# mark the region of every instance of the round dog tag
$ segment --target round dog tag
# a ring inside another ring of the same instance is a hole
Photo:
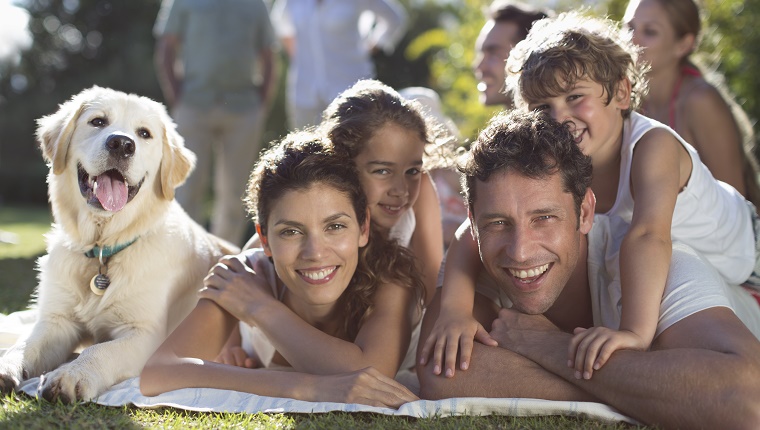
[[[110,284],[110,280],[107,275],[101,274],[97,274],[91,279],[90,286],[92,292],[97,295],[103,295]]]

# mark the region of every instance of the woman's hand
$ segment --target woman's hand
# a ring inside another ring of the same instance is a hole
[[[315,384],[316,396],[315,401],[323,401],[364,404],[377,407],[397,408],[406,403],[420,399],[400,383],[384,375],[372,367],[359,370],[343,374],[318,376],[320,380]]]
[[[225,256],[210,270],[204,281],[204,287],[199,292],[200,297],[212,300],[236,318],[251,325],[255,325],[256,314],[258,310],[262,309],[269,303],[275,299],[272,293],[272,288],[264,277],[256,273],[254,269],[247,265],[246,256],[242,255]]]

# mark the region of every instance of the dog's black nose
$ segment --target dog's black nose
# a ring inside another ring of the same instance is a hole
[[[106,142],[106,146],[111,154],[119,158],[128,158],[134,155],[135,151],[135,142],[130,138],[123,135],[110,135]]]

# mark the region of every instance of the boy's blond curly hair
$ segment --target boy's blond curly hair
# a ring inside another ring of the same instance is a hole
[[[648,89],[644,75],[649,67],[637,64],[640,48],[633,44],[630,31],[621,29],[619,25],[610,19],[590,17],[578,12],[565,12],[554,18],[548,18],[536,22],[527,37],[512,49],[506,65],[506,87],[514,93],[516,106],[524,107],[529,101],[552,97],[569,90],[578,80],[589,79],[602,85],[607,98],[607,103],[611,102],[617,91],[619,83],[624,79],[629,79],[631,86],[631,105],[622,113],[625,118],[639,106]]]

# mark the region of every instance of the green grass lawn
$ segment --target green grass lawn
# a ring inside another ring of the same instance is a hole
[[[37,257],[45,252],[44,234],[49,230],[52,218],[48,207],[11,206],[3,205],[0,209],[0,238],[12,238],[15,243],[6,243],[0,240],[0,313],[8,313],[25,308],[37,283],[35,267],[35,261]]]
[[[291,428],[314,429],[352,429],[356,428],[375,429],[409,429],[416,428],[440,430],[465,428],[471,429],[627,429],[635,427],[620,423],[612,424],[581,418],[544,416],[526,418],[498,416],[476,417],[454,417],[419,419],[363,413],[290,414],[242,414],[198,413],[168,408],[151,410],[128,407],[117,408],[88,403],[72,405],[54,404],[30,398],[22,394],[0,395],[0,429],[91,429],[114,428],[122,429],[145,428],[211,428],[220,429],[237,428],[274,429]],[[26,308],[36,284],[35,258],[45,252],[44,235],[50,228],[51,216],[47,207],[16,207],[2,206],[0,210],[0,231],[13,233],[17,244],[0,243],[0,313],[6,314]]]

